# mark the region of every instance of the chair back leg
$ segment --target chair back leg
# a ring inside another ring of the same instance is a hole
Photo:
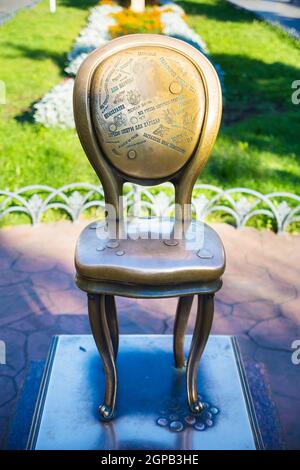
[[[185,366],[184,351],[184,338],[188,321],[193,300],[194,296],[190,294],[190,296],[179,297],[176,312],[174,325],[173,340],[173,348],[175,364],[175,368],[182,368]]]
[[[111,295],[105,295],[105,309],[108,326],[110,332],[111,340],[113,348],[115,360],[117,359],[118,350],[119,346],[119,332],[117,314],[116,306],[115,301],[115,297]]]
[[[196,321],[187,364],[187,394],[189,406],[193,413],[200,413],[203,409],[203,405],[198,397],[197,382],[198,365],[210,333],[213,319],[214,309],[214,294],[207,294],[205,295],[198,295],[198,304]]]
[[[115,357],[110,330],[107,319],[109,313],[106,310],[107,304],[111,302],[106,300],[104,295],[88,294],[88,304],[89,320],[94,339],[103,363],[105,375],[105,390],[104,403],[99,406],[99,414],[103,420],[109,420],[113,417],[116,399],[117,379],[115,361]]]

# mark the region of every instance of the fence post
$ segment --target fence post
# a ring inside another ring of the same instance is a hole
[[[50,6],[49,4],[50,10],[51,13],[55,13],[56,11],[56,0],[50,0]]]

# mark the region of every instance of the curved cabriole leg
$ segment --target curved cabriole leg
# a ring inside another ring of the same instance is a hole
[[[94,339],[103,362],[105,374],[105,390],[104,403],[99,408],[99,414],[103,420],[110,420],[113,416],[116,398],[117,378],[114,358],[114,354],[111,341],[109,328],[107,323],[106,314],[106,304],[104,295],[100,295],[88,294],[88,308],[90,324]]]
[[[175,319],[174,325],[173,344],[173,348],[175,363],[175,368],[182,368],[185,366],[184,353],[184,337],[189,316],[194,296],[190,296],[180,297],[178,301]]]
[[[115,360],[117,357],[119,345],[119,333],[118,324],[117,313],[114,296],[109,295],[105,295],[105,305],[106,317],[111,338],[114,354]]]
[[[197,375],[199,362],[200,360],[210,333],[213,319],[214,307],[214,294],[209,294],[207,295],[198,295],[198,304],[197,315],[187,366],[187,393],[189,406],[192,412],[199,413],[203,410],[203,404],[198,400],[197,381]]]

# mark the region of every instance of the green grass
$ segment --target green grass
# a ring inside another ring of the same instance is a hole
[[[212,156],[199,181],[227,187],[245,186],[265,192],[283,190],[300,193],[299,139],[300,129],[299,107],[291,104],[291,83],[300,78],[300,55],[299,44],[277,29],[255,19],[252,15],[237,9],[222,0],[196,0],[178,2],[189,15],[190,24],[207,43],[213,62],[220,65],[224,73],[225,98],[222,128]],[[90,0],[58,0],[57,13],[50,15],[48,1],[44,0],[35,8],[19,12],[15,17],[0,28],[0,79],[5,82],[7,89],[7,105],[0,105],[0,156],[1,162],[0,189],[14,189],[31,184],[47,184],[55,187],[77,181],[96,182],[97,179],[80,146],[75,131],[45,128],[27,119],[33,103],[38,100],[65,76],[63,69],[66,64],[66,56],[79,32],[86,23],[88,8],[98,2]]]
[[[201,181],[226,187],[235,186],[244,186],[264,192],[282,190],[300,193],[300,106],[293,105],[291,101],[291,83],[300,76],[300,44],[289,37],[279,29],[255,18],[252,14],[236,8],[222,0],[195,0],[178,2],[189,16],[190,25],[199,33],[208,46],[213,62],[219,64],[224,73],[225,98],[221,131],[212,155],[206,168],[201,176]]]
[[[65,75],[63,70],[66,65],[66,55],[70,50],[77,35],[86,24],[88,8],[98,2],[90,0],[58,0],[56,14],[49,14],[49,0],[44,0],[34,8],[21,11],[11,20],[0,27],[0,79],[6,83],[7,104],[0,106],[0,158],[1,164],[0,189],[15,189],[25,185],[36,184],[47,184],[55,187],[75,181],[85,181],[96,182],[97,179],[82,150],[75,131],[56,129],[47,129],[26,119],[26,114],[30,112],[32,104],[43,97],[52,87],[60,82]]]

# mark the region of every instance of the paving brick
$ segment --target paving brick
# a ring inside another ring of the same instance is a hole
[[[300,328],[293,322],[284,318],[280,317],[278,318],[274,318],[262,321],[258,323],[253,327],[249,333],[250,337],[259,345],[263,347],[268,348],[290,351],[291,346],[292,342],[296,339],[300,339]]]
[[[87,313],[87,298],[85,293],[74,287],[74,288],[66,290],[47,291],[43,289],[39,290],[39,298],[44,307],[48,313],[53,315],[76,314],[83,314]]]
[[[300,315],[299,306],[300,284],[299,268],[300,262],[300,236],[287,235],[278,236],[268,231],[259,231],[249,228],[238,230],[226,224],[213,224],[222,239],[227,253],[227,267],[223,280],[223,288],[216,294],[213,333],[238,335],[244,359],[265,363],[286,432],[288,447],[300,447],[299,400],[297,396],[300,385],[298,369],[290,361],[292,339],[300,339]],[[42,224],[37,227],[17,226],[0,230],[0,338],[8,341],[8,365],[1,369],[2,374],[0,385],[0,403],[9,402],[0,409],[0,440],[6,433],[8,418],[13,411],[16,399],[16,392],[23,382],[29,361],[46,358],[51,338],[55,334],[77,334],[90,332],[88,320],[86,295],[74,286],[74,251],[77,238],[87,221],[74,224],[65,221],[51,224]],[[172,333],[173,329],[177,299],[150,300],[140,299],[116,298],[121,333]],[[192,333],[198,303],[195,298],[186,332]]]
[[[155,316],[155,312],[151,312],[144,310],[139,309],[141,308],[135,309],[130,308],[128,309],[124,309],[121,311],[119,316],[120,320],[120,329],[122,329],[122,325],[128,325],[129,322],[132,325],[133,329],[132,333],[164,333],[165,331],[164,321],[167,317],[163,319],[158,316]],[[124,334],[127,330],[123,330]]]
[[[243,334],[248,332],[256,323],[254,320],[235,318],[231,316],[227,316],[225,317],[221,317],[217,318],[217,321],[214,320],[212,328],[212,334],[238,335]]]
[[[88,315],[59,315],[57,325],[57,334],[63,333],[70,334],[90,334],[90,328],[89,324]]]
[[[11,323],[10,324],[10,328],[14,330],[20,331],[27,334],[28,333],[38,331],[52,327],[56,324],[59,319],[59,316],[55,316],[46,312],[42,312],[38,314],[32,314],[22,319],[17,320]]]
[[[214,310],[214,314],[215,316],[218,315],[226,316],[231,314],[233,309],[234,308],[230,305],[226,304],[219,299],[219,295],[218,293],[215,297]]]
[[[5,286],[6,288],[16,284],[20,284],[22,282],[26,281],[29,277],[27,272],[17,272],[13,271],[9,266],[7,269],[3,270],[1,268],[0,287]]]
[[[38,273],[31,275],[31,279],[33,286],[41,287],[49,291],[55,291],[68,289],[74,286],[74,276],[70,273],[62,272],[57,269],[53,269],[50,271]]]
[[[299,325],[300,325],[300,298],[299,293],[296,298],[285,303],[281,304],[280,308],[283,316],[289,319]]]
[[[2,295],[0,305],[0,327],[7,324],[23,318],[33,313],[39,314],[45,307],[41,300],[39,295],[35,292],[28,288],[24,285],[16,291],[16,295]]]
[[[280,315],[280,309],[278,305],[268,301],[255,301],[251,302],[237,303],[233,307],[232,315],[242,318],[246,318],[253,319],[258,321],[270,318],[276,317]]]
[[[0,285],[0,298],[3,299],[4,297],[11,296],[15,297],[18,295],[23,295],[24,291],[28,291],[32,289],[31,283],[29,282],[28,281],[28,276],[26,273],[20,273],[21,277],[24,274],[24,276],[23,280],[18,283],[15,284],[11,283],[7,285],[3,286]],[[2,272],[1,274],[0,278],[2,276]]]
[[[295,287],[283,281],[273,280],[266,274],[259,277],[245,271],[239,275],[224,275],[223,280],[224,281],[223,288],[220,292],[219,295],[220,300],[228,304],[240,303],[243,302],[253,302],[263,300],[270,301],[274,303],[280,303],[288,301],[296,297],[296,291]]]
[[[15,385],[14,380],[11,376],[1,375],[0,378],[0,407],[6,403],[14,398],[17,392]]]
[[[33,273],[47,271],[53,269],[56,263],[54,260],[45,256],[28,256],[22,255],[24,256],[19,257],[13,267],[13,270],[18,272],[18,271],[22,272]]]

